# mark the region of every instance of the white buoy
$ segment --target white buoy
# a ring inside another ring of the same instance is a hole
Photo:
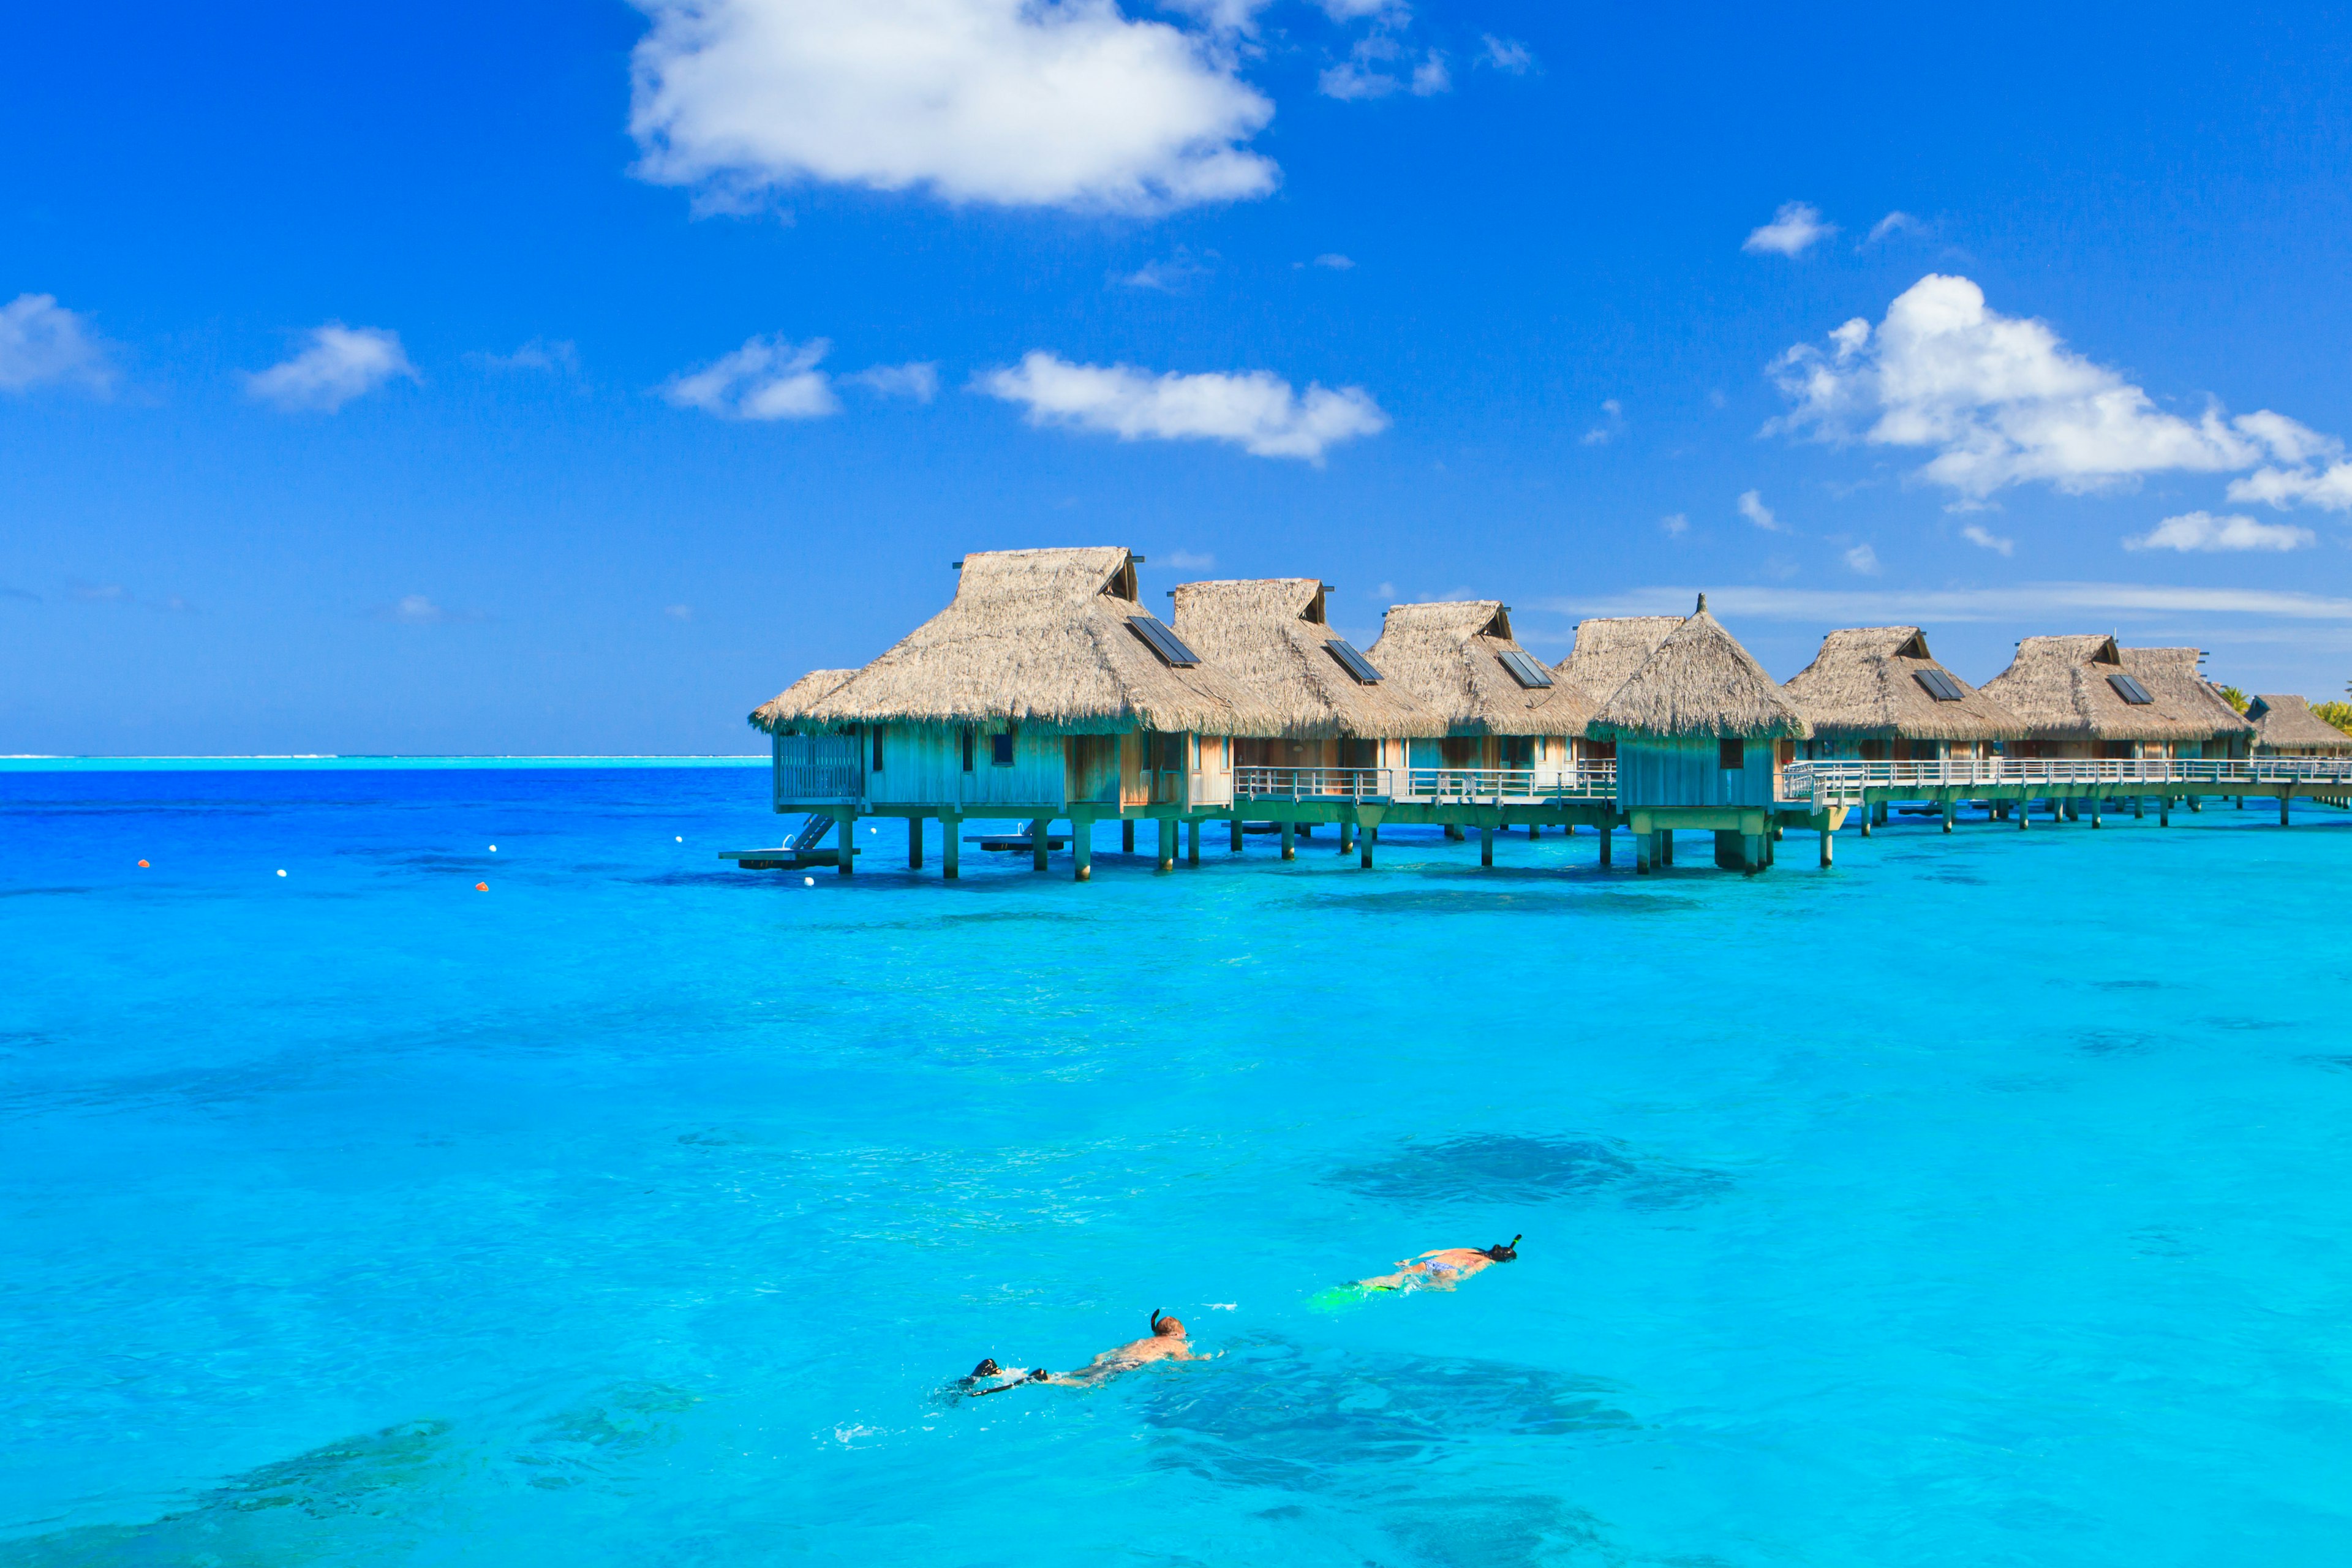
[[[682,843],[682,836],[676,836],[675,840],[676,842]]]
[[[815,879],[812,877],[804,877],[804,886],[814,887],[815,884]]]
[[[286,878],[287,872],[282,868],[276,870],[276,875],[279,878]]]
[[[497,853],[497,847],[495,844],[488,846],[488,851],[492,853]]]

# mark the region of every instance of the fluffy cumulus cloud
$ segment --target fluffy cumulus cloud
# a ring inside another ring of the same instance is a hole
[[[1516,75],[1523,75],[1534,68],[1535,58],[1527,45],[1516,40],[1503,38],[1490,33],[1482,36],[1483,50],[1478,63]]]
[[[21,393],[47,385],[68,385],[100,395],[110,389],[114,376],[102,344],[89,330],[85,317],[59,305],[52,295],[26,293],[0,308],[0,390]]]
[[[2148,534],[2126,539],[2125,547],[2131,550],[2167,550],[2187,552],[2286,552],[2316,542],[2310,530],[2282,523],[2267,523],[2244,515],[2216,516],[2202,510],[2163,519]]]
[[[672,377],[658,389],[660,395],[676,406],[696,408],[722,418],[758,421],[817,418],[838,413],[840,405],[827,375],[815,368],[830,350],[829,341],[819,339],[798,346],[781,337],[754,337],[736,351],[707,365]]]
[[[2007,557],[2013,553],[2014,539],[1995,534],[1979,524],[1969,523],[1960,530],[1962,537],[1971,543]]]
[[[303,347],[289,359],[245,378],[249,395],[287,411],[332,412],[395,379],[420,380],[394,331],[374,328],[352,328],[333,321],[307,332]]]
[[[1837,232],[1836,226],[1824,222],[1819,211],[1808,203],[1791,201],[1780,206],[1772,221],[1750,231],[1741,248],[1753,254],[1774,254],[1794,258]]]
[[[1357,41],[1345,59],[1320,73],[1318,89],[1323,95],[1345,100],[1383,98],[1402,89],[1415,96],[1430,97],[1451,89],[1451,75],[1444,53],[1432,49],[1415,58],[1412,51],[1384,29],[1378,29]]]
[[[635,50],[631,128],[644,152],[639,172],[654,181],[697,187],[716,200],[745,202],[770,189],[812,181],[892,191],[924,188],[953,202],[1146,212],[1263,196],[1276,185],[1276,165],[1242,145],[1270,121],[1274,105],[1236,76],[1237,51],[1216,30],[1247,26],[1256,6],[1207,0],[1179,7],[1213,26],[1206,36],[1162,21],[1130,19],[1108,0],[638,0],[653,25]]]
[[[1763,503],[1759,490],[1751,489],[1741,493],[1738,499],[1737,506],[1740,515],[1760,529],[1769,531],[1787,531],[1786,527],[1778,521],[1774,512]]]
[[[1103,366],[1073,363],[1041,350],[1026,354],[1019,365],[984,374],[974,381],[977,391],[1025,406],[1029,421],[1114,434],[1123,439],[1205,439],[1231,443],[1255,456],[1304,459],[1320,466],[1329,447],[1385,430],[1390,419],[1361,387],[1329,389],[1311,383],[1302,396],[1272,373],[1159,374],[1120,364]]]
[[[1974,503],[2006,487],[2041,481],[2070,494],[2114,489],[2154,472],[2236,472],[2275,459],[2244,482],[2284,491],[2324,484],[2335,442],[2266,410],[2231,419],[2213,406],[2194,420],[2168,412],[2119,374],[2074,353],[2042,321],[2004,316],[1987,306],[1981,289],[1966,278],[1930,274],[1895,299],[1879,326],[1856,317],[1830,334],[1828,349],[1799,344],[1774,362],[1772,377],[1793,407],[1767,430],[1933,452],[1917,474]]]

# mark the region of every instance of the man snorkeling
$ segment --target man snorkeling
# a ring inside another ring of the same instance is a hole
[[[988,1376],[1006,1376],[1011,1380],[976,1391],[973,1397],[997,1393],[1029,1383],[1044,1383],[1066,1386],[1094,1386],[1112,1377],[1156,1361],[1207,1360],[1213,1356],[1192,1351],[1182,1321],[1154,1310],[1150,1319],[1151,1334],[1099,1353],[1086,1367],[1066,1374],[1053,1374],[1039,1367],[1024,1374],[1004,1373],[992,1360],[984,1360],[965,1383],[967,1386]]]
[[[977,1397],[1002,1392],[1032,1382],[1045,1382],[1051,1374],[1043,1367],[1030,1369],[1004,1368],[992,1357],[983,1359],[970,1374],[957,1381],[956,1389],[969,1396]]]
[[[1510,1241],[1482,1249],[1461,1247],[1433,1249],[1413,1259],[1398,1261],[1396,1273],[1357,1281],[1357,1288],[1369,1290],[1397,1290],[1413,1289],[1453,1290],[1458,1282],[1495,1264],[1516,1260],[1516,1245],[1522,1236],[1515,1236]]]

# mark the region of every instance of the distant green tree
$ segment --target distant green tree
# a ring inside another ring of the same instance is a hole
[[[2234,686],[2223,685],[2219,688],[2219,693],[2238,713],[2244,714],[2249,705],[2249,697]]]
[[[2326,722],[2352,734],[2352,702],[2337,700],[2313,704],[2313,711]]]

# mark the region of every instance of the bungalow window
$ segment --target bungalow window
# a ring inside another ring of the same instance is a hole
[[[1718,765],[1722,771],[1741,771],[1745,768],[1744,740],[1737,737],[1720,739],[1718,742]]]
[[[991,736],[992,753],[992,765],[1002,767],[1013,766],[1014,735],[1013,731],[1008,730]]]
[[[878,773],[884,770],[884,734],[882,726],[877,724],[872,731],[872,758],[871,766],[873,772]]]
[[[976,739],[974,731],[967,726],[961,735],[961,757],[962,772],[969,773],[975,771]]]

